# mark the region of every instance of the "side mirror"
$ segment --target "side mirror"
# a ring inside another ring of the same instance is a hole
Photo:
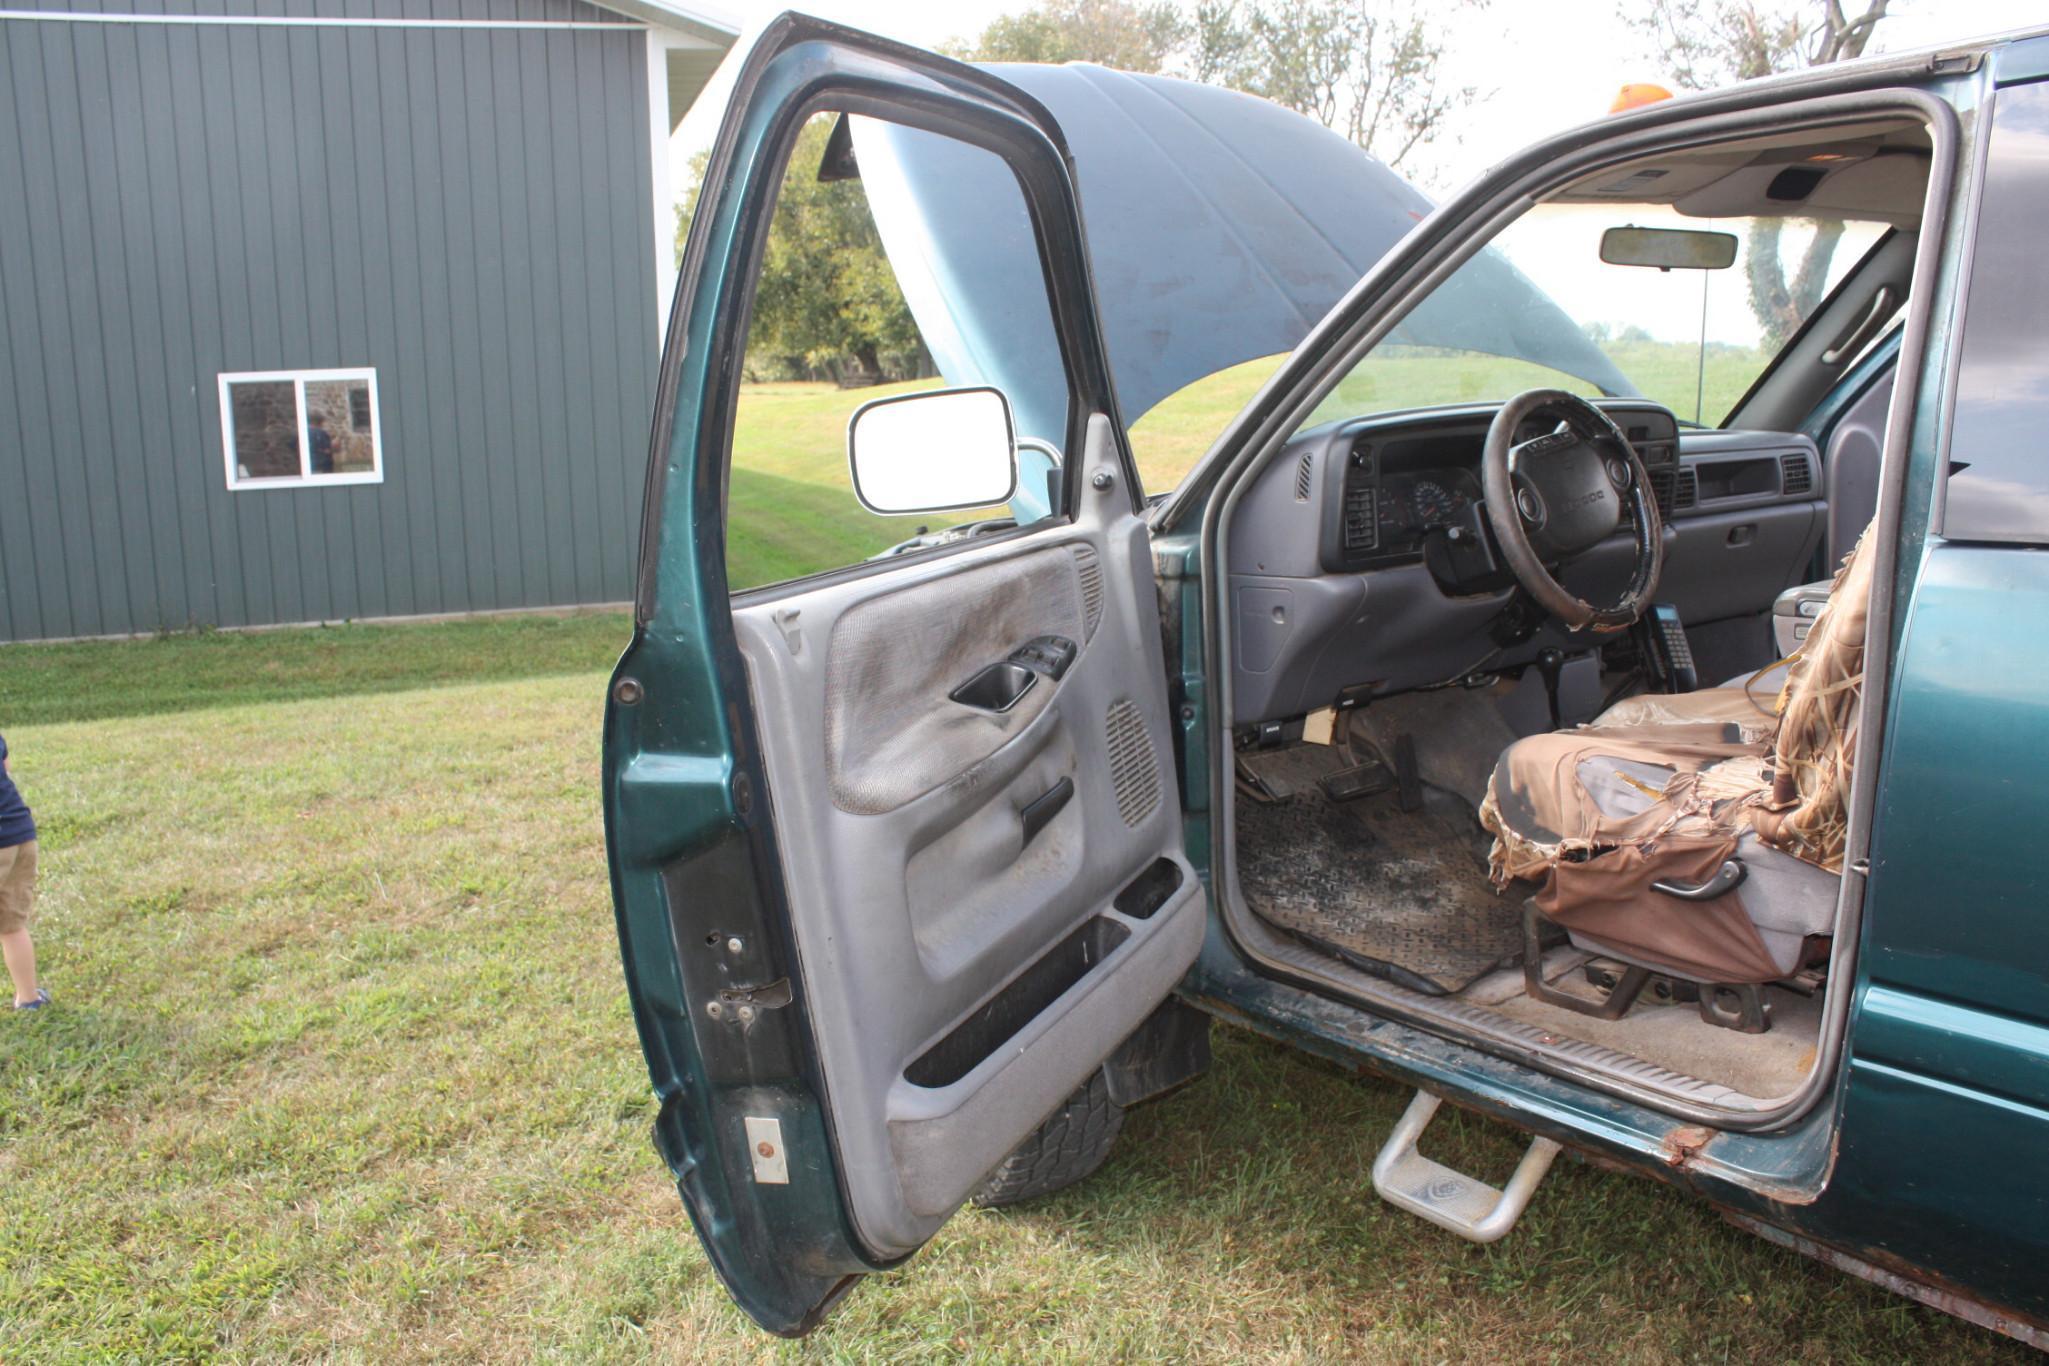
[[[874,400],[858,408],[847,429],[849,467],[856,496],[868,511],[889,515],[942,512],[1007,504],[1015,495],[1017,483],[1016,440],[1008,400],[995,388],[981,387],[918,392]]]
[[[1733,265],[1737,251],[1737,237],[1729,232],[1625,226],[1606,229],[1600,242],[1599,258],[1609,264],[1658,268],[1662,270],[1681,269],[1721,270]]]

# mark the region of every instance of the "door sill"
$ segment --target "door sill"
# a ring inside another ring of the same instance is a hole
[[[1239,948],[1255,966],[1296,981],[1322,994],[1497,1056],[1685,1120],[1741,1132],[1769,1128],[1794,1119],[1806,1086],[1780,1097],[1753,1097],[1731,1086],[1694,1077],[1599,1044],[1569,1038],[1511,1018],[1492,1009],[1453,998],[1426,995],[1372,975],[1281,936],[1227,894],[1226,923]]]

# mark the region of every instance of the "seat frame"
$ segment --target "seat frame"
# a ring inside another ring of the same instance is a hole
[[[1664,993],[1674,1001],[1695,1000],[1703,1022],[1744,1034],[1762,1034],[1770,1029],[1770,1013],[1759,983],[1707,983],[1672,973],[1661,973],[1645,965],[1618,958],[1624,970],[1609,983],[1603,999],[1591,1001],[1551,985],[1543,975],[1544,931],[1551,924],[1531,897],[1524,900],[1522,915],[1522,963],[1525,991],[1531,998],[1593,1018],[1610,1021],[1622,1019],[1646,989],[1660,983],[1668,984]]]

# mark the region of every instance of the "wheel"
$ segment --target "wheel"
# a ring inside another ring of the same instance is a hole
[[[1080,1182],[1104,1164],[1122,1124],[1124,1109],[1111,1098],[1104,1072],[1100,1068],[997,1167],[971,1197],[972,1204],[984,1208],[1003,1207],[1043,1197]]]

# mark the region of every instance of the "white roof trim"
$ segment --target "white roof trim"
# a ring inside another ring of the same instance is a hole
[[[602,7],[650,25],[701,40],[708,47],[730,49],[737,40],[741,25],[738,19],[715,7],[694,3],[686,7],[667,0],[591,0]]]

